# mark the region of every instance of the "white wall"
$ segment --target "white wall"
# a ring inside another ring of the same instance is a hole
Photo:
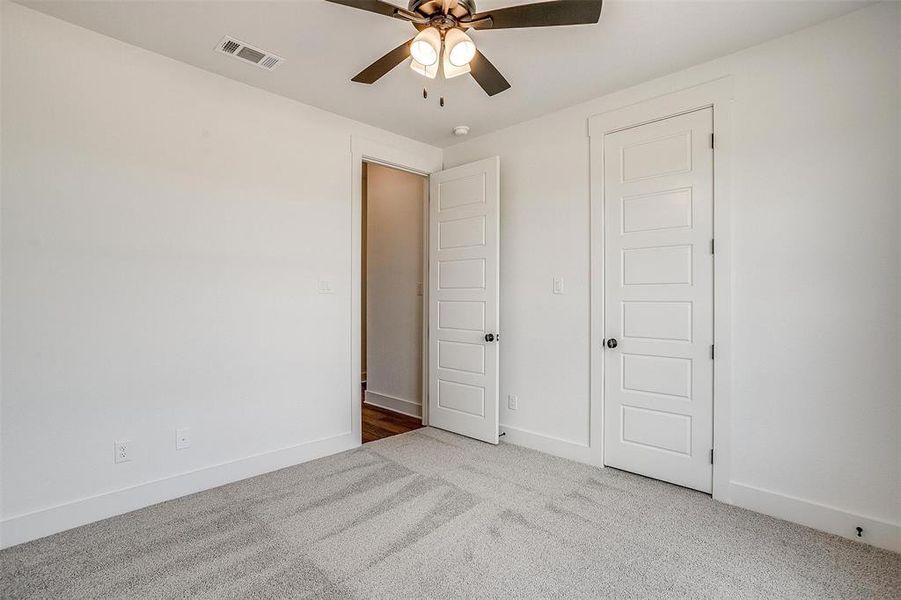
[[[445,149],[446,167],[493,155],[502,157],[501,290],[502,311],[501,396],[518,393],[520,409],[511,412],[501,400],[501,421],[513,440],[565,455],[580,456],[589,441],[589,178],[587,117],[723,76],[733,76],[733,272],[732,498],[733,502],[849,536],[860,521],[870,542],[901,550],[901,415],[899,411],[899,54],[899,6],[891,3],[873,6],[734,55]],[[565,277],[566,295],[552,295],[552,278]]]
[[[366,402],[415,416],[422,415],[422,306],[423,296],[419,293],[423,268],[423,216],[426,199],[426,177],[370,163],[368,167],[367,251],[367,381]]]
[[[442,162],[440,150],[261,91],[111,39],[4,1],[2,40],[2,416],[2,543],[6,545],[170,497],[358,445],[351,431],[351,354],[351,236],[352,135]],[[113,442],[131,440],[132,463],[113,464]],[[191,427],[193,447],[175,452],[175,428]],[[317,293],[319,279],[330,280],[334,294]]]

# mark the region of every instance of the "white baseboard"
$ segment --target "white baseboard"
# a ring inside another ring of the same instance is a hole
[[[525,447],[556,456],[584,463],[591,464],[590,447],[586,445],[507,425],[501,424],[498,429],[505,435],[500,439],[505,442]]]
[[[419,418],[422,416],[422,405],[416,402],[384,394],[366,390],[364,403],[409,416]]]
[[[360,446],[360,439],[349,432],[338,435],[244,458],[105,493],[20,515],[9,517],[0,521],[0,548],[4,548],[165,501],[216,487],[354,448]]]
[[[731,491],[731,503],[737,506],[823,531],[897,552],[901,552],[901,525],[855,514],[833,507],[741,483],[732,481],[730,485]],[[863,536],[858,538],[855,531],[858,526],[863,528]]]

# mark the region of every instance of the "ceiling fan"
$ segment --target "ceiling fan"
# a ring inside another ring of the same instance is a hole
[[[381,57],[354,77],[353,82],[372,84],[406,59],[412,55],[411,69],[427,77],[435,79],[441,66],[445,79],[469,73],[490,97],[509,88],[510,84],[490,61],[478,50],[466,31],[470,29],[482,30],[588,24],[598,23],[603,0],[554,0],[477,12],[474,0],[410,0],[407,10],[382,0],[326,0],[334,3],[400,19],[411,23],[420,31],[417,35]]]

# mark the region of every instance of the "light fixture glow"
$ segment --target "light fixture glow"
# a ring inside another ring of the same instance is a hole
[[[450,64],[456,67],[462,67],[469,64],[474,57],[476,52],[476,46],[470,37],[460,29],[454,28],[446,32],[445,39],[445,53]]]
[[[434,27],[428,27],[420,32],[412,41],[410,49],[413,59],[421,65],[427,67],[437,64],[441,45],[441,36],[439,31]]]

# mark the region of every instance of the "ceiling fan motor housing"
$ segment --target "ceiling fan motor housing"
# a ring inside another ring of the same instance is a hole
[[[446,16],[444,13],[444,2],[441,0],[410,0],[408,7],[410,11],[420,14],[428,18],[435,19],[432,24],[440,28],[444,28],[448,29],[454,27],[459,19],[468,17],[476,13],[476,6],[474,0],[457,0],[456,4],[448,12]]]

